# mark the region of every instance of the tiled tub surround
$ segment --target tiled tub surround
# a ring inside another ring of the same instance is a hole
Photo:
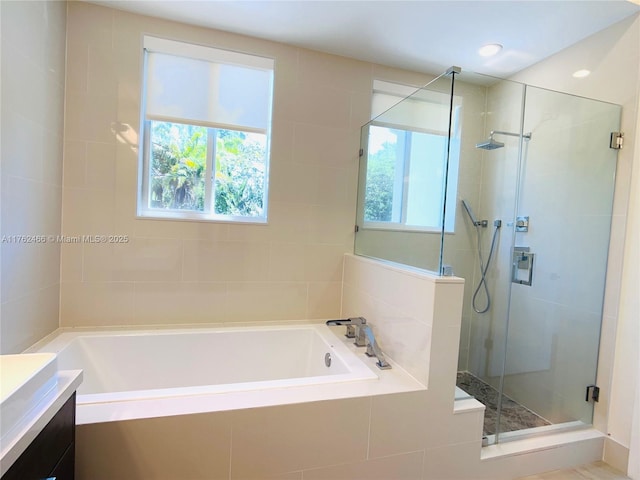
[[[342,382],[338,384],[294,387],[230,393],[224,401],[220,395],[198,395],[129,402],[128,415],[120,418],[107,412],[101,419],[85,417],[78,426],[78,474],[80,479],[123,478],[134,479],[167,478],[306,478],[392,478],[396,479],[435,478],[429,471],[442,465],[439,460],[427,460],[430,450],[450,446],[450,456],[459,445],[467,446],[472,458],[479,461],[483,406],[474,400],[453,403],[455,363],[460,319],[459,308],[463,285],[457,278],[444,280],[347,254],[345,261],[344,315],[351,315],[346,308],[362,308],[394,368],[382,371],[343,335],[344,327],[331,327],[338,339],[367,364],[380,379]],[[372,287],[395,284],[400,290],[383,294]],[[394,331],[394,324],[407,326],[406,335]],[[105,413],[111,406],[94,407]],[[411,304],[404,302],[408,294],[414,298]],[[412,346],[407,340],[416,338],[420,340]],[[415,381],[419,376],[428,386]]]
[[[231,393],[224,402],[219,395],[200,395],[132,401],[126,417],[109,416],[110,405],[100,406],[102,418],[86,419],[77,426],[77,478],[95,480],[117,478],[148,480],[157,478],[230,479],[280,478],[285,479],[389,478],[398,479],[505,479],[585,463],[602,458],[602,435],[585,431],[578,437],[557,436],[532,443],[504,445],[482,449],[481,442],[484,407],[473,398],[454,402],[455,376],[463,283],[460,279],[439,277],[347,254],[344,271],[343,316],[353,316],[353,308],[364,313],[395,368],[379,371],[371,360],[341,334],[344,327],[334,327],[337,338],[358,355],[379,378],[319,386],[312,385]]]
[[[472,398],[454,401],[464,280],[453,277],[437,277],[418,270],[353,255],[345,255],[342,316],[364,315],[371,324],[384,351],[428,387],[426,391],[372,398],[372,415],[384,411],[382,419],[372,418],[372,432],[380,432],[375,426],[381,421],[388,444],[384,452],[391,459],[413,452],[423,452],[422,476],[399,476],[380,474],[379,478],[421,478],[426,480],[461,479],[512,479],[535,471],[539,472],[596,461],[602,457],[603,435],[593,429],[545,436],[481,448],[484,406]],[[370,458],[366,463],[336,467],[334,476],[325,475],[317,478],[361,478],[358,468],[372,468],[364,471],[375,477],[376,460]]]

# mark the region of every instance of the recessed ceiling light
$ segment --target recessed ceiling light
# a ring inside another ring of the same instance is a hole
[[[590,70],[585,69],[581,69],[573,73],[572,76],[575,78],[582,78],[586,77],[591,74]]]
[[[503,46],[499,44],[487,44],[479,49],[478,52],[480,56],[487,57],[495,55],[502,50]]]

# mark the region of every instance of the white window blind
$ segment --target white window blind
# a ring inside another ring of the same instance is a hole
[[[375,80],[372,98],[372,113],[375,122],[392,125],[403,129],[446,133],[448,129],[450,104],[450,96],[443,93]]]
[[[267,58],[151,37],[145,37],[144,46],[146,53],[146,119],[187,123],[194,125],[265,133],[269,129],[274,60]]]

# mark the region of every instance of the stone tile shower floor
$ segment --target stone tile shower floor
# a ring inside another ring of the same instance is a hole
[[[499,394],[495,388],[468,372],[458,372],[456,385],[461,389],[486,406],[484,418],[483,436],[496,434],[497,405]],[[502,395],[502,412],[500,422],[500,432],[515,431],[530,428],[551,425],[548,421],[513,400],[505,395]]]

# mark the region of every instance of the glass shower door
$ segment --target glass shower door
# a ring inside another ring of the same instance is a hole
[[[592,423],[593,399],[587,398],[587,387],[595,383],[611,222],[617,150],[610,148],[610,135],[620,127],[620,106],[527,86],[523,132],[531,132],[531,140],[523,144],[511,260],[511,276],[501,404],[498,414],[498,435],[512,431],[570,422],[580,425]]]

